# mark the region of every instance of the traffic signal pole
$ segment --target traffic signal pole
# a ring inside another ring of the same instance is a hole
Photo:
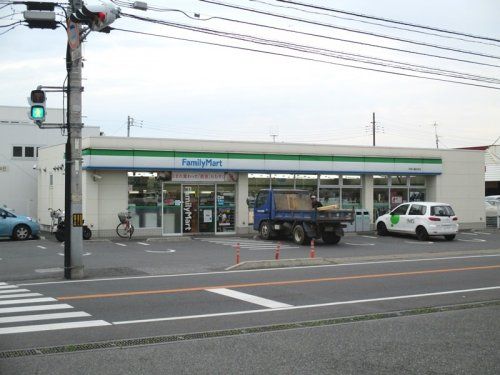
[[[65,226],[64,277],[68,279],[80,279],[84,277],[82,227],[83,223],[82,214],[82,141],[81,137],[82,125],[82,63],[81,44],[68,42],[66,61],[68,75],[67,94],[67,139],[65,157],[66,162],[65,167]],[[69,14],[82,7],[82,0],[71,0]],[[76,31],[80,36],[82,28],[77,22]]]

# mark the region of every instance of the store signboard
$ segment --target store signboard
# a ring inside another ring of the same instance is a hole
[[[172,171],[172,182],[198,182],[202,181],[211,182],[222,182],[226,181],[226,177],[224,172],[216,173],[218,172],[182,172]]]
[[[424,157],[352,156],[334,155],[271,154],[256,153],[250,154],[235,153],[158,151],[134,150],[113,150],[87,149],[83,151],[84,161],[84,169],[145,170],[159,170],[190,171],[189,175],[176,181],[222,181],[223,172],[240,172],[250,171],[260,173],[270,172],[275,173],[329,173],[404,174],[442,174],[442,158]]]

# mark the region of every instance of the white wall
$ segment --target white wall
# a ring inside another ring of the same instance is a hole
[[[41,175],[36,154],[34,158],[18,157],[13,157],[13,146],[42,148],[46,146],[66,143],[66,136],[62,134],[60,129],[40,129],[28,119],[28,107],[0,106],[0,206],[5,205],[13,209],[18,213],[38,218],[37,201],[37,178]],[[47,122],[62,122],[63,109],[47,108]],[[84,127],[82,136],[99,136],[101,130],[97,127]]]

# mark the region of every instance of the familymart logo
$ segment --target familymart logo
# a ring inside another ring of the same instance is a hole
[[[214,168],[219,167],[219,168],[223,166],[222,163],[223,163],[222,159],[214,159],[210,158],[202,159],[203,158],[189,159],[183,158],[182,161],[182,167],[186,167],[207,168]]]

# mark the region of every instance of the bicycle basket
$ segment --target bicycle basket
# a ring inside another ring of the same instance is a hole
[[[131,217],[129,213],[127,212],[120,212],[119,214],[118,212],[118,217],[121,223],[123,224],[127,222]]]

